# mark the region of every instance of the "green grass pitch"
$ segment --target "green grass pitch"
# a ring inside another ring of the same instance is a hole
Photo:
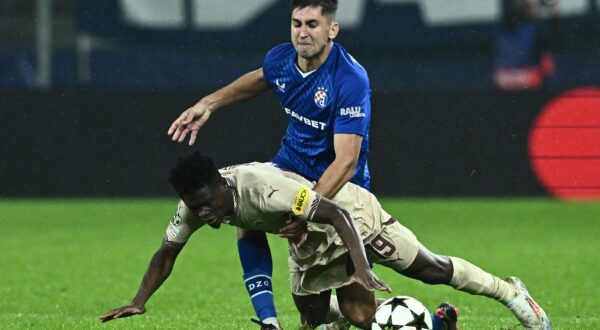
[[[249,320],[253,312],[241,280],[234,228],[226,226],[219,230],[204,228],[195,234],[180,256],[171,276],[147,304],[147,314],[101,324],[97,317],[108,310],[128,303],[134,295],[150,258],[159,245],[165,228],[175,209],[176,199],[126,199],[18,200],[4,199],[0,206],[0,329],[46,329],[257,329]],[[600,329],[598,306],[600,294],[600,204],[584,203],[566,203],[548,199],[400,199],[385,198],[382,202],[387,210],[416,233],[420,240],[434,252],[460,256],[502,277],[513,275],[520,277],[550,316],[555,329]],[[410,295],[416,297],[432,310],[441,302],[447,300],[458,306],[461,329],[518,329],[517,322],[503,306],[489,299],[465,294],[444,286],[429,286],[403,277],[377,265],[375,270],[393,289],[393,295]],[[286,329],[298,329],[299,319],[289,293],[286,257],[287,249],[285,241],[271,235],[269,239],[273,253],[275,297],[281,319]]]

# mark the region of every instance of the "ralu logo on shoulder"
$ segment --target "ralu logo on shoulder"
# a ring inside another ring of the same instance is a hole
[[[295,198],[294,203],[292,206],[292,212],[297,216],[302,214],[306,207],[308,202],[310,191],[309,189],[305,187],[301,187],[297,192]]]

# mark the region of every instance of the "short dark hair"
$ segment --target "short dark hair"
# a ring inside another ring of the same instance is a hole
[[[296,9],[296,8],[301,9],[307,7],[322,7],[322,15],[328,15],[332,14],[335,15],[337,11],[338,7],[338,0],[292,0],[292,11]]]
[[[221,176],[210,157],[203,156],[200,152],[197,151],[184,157],[180,157],[175,167],[171,169],[168,180],[179,195],[187,195],[192,194],[204,186],[212,186],[219,182],[220,182]]]

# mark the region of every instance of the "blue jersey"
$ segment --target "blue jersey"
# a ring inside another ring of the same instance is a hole
[[[334,141],[334,134],[356,134],[363,137],[358,163],[351,182],[368,189],[370,185],[370,176],[367,163],[370,114],[370,88],[367,74],[363,67],[340,46],[334,43],[326,60],[318,69],[307,75],[300,72],[296,65],[297,52],[290,42],[275,47],[267,53],[263,65],[264,80],[273,88],[288,119],[288,126],[279,151],[271,161],[281,167],[296,172],[311,180],[317,181],[335,158]]]

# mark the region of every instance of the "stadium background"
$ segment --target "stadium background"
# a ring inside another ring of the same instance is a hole
[[[220,165],[269,159],[277,149],[286,121],[273,94],[219,112],[200,133],[196,147],[172,144],[165,131],[179,113],[205,95],[247,71],[259,67],[265,52],[276,44],[289,41],[289,1],[271,0],[194,1],[190,0],[3,0],[0,4],[0,227],[4,237],[0,245],[0,297],[0,328],[88,328],[98,326],[96,316],[108,308],[125,303],[133,293],[171,213],[174,197],[165,176],[177,157],[197,148],[212,156]],[[540,297],[559,329],[593,329],[600,326],[600,319],[594,314],[598,289],[593,278],[600,248],[599,203],[563,203],[552,198],[550,192],[563,189],[590,197],[600,196],[600,117],[594,94],[586,105],[565,107],[566,117],[581,120],[555,126],[564,133],[547,144],[559,154],[538,153],[528,144],[537,119],[546,107],[572,89],[599,86],[600,0],[560,0],[560,44],[555,50],[558,78],[553,88],[533,91],[505,92],[496,90],[492,81],[493,39],[504,3],[500,0],[451,0],[402,0],[342,0],[340,11],[341,32],[337,40],[368,70],[373,90],[370,162],[373,192],[384,197],[384,205],[433,249],[464,256],[495,272],[520,275]],[[194,327],[222,319],[232,328],[251,328],[247,320],[252,314],[240,281],[233,232],[229,229],[193,242],[174,274],[152,303],[153,311],[142,318],[109,325],[136,328]],[[490,302],[445,290],[433,290],[379,270],[391,286],[433,305],[446,298],[462,307],[463,329],[482,329],[491,324],[515,324],[510,315]],[[297,321],[284,279],[275,284],[279,309],[286,324]],[[197,271],[197,260],[204,261],[223,277],[224,284],[203,276],[195,289],[181,284]],[[285,244],[270,239],[274,253],[276,278],[285,279]],[[531,156],[549,166],[558,183],[545,187],[532,166]],[[215,290],[217,295],[198,299],[198,294]],[[221,305],[223,295],[238,303]],[[232,253],[214,255],[212,248]],[[575,110],[585,108],[585,117]]]
[[[171,161],[186,150],[169,142],[164,132],[176,115],[207,93],[232,80],[244,72],[260,66],[265,52],[274,45],[289,40],[287,1],[223,2],[208,4],[202,1],[78,1],[3,1],[0,42],[0,82],[3,158],[0,164],[0,195],[11,196],[143,195],[150,196],[171,194],[164,178]],[[600,80],[598,25],[598,1],[568,0],[560,3],[560,48],[556,50],[557,84],[550,90],[509,93],[495,91],[492,79],[493,36],[501,15],[502,1],[454,1],[452,7],[433,1],[356,0],[340,7],[341,34],[338,39],[368,70],[373,88],[373,111],[370,161],[374,192],[389,195],[421,196],[542,195],[546,192],[533,174],[526,146],[534,120],[544,106],[563,91],[576,87],[597,85]],[[286,122],[273,95],[267,95],[252,102],[233,107],[217,115],[201,133],[199,147],[223,165],[269,158],[276,150]],[[598,189],[599,177],[583,184]],[[49,16],[42,13],[46,2]],[[597,130],[591,138],[600,140]]]

